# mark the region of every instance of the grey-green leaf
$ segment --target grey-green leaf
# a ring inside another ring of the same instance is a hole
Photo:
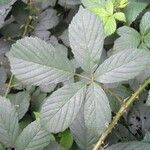
[[[25,83],[35,85],[47,84],[48,85],[52,83],[56,83],[64,81],[69,79],[73,76],[74,72],[74,68],[70,65],[69,61],[66,56],[65,58],[61,51],[56,49],[50,44],[48,44],[44,41],[38,38],[28,37],[25,38],[20,40],[19,40],[12,46],[11,50],[8,54],[8,55],[10,62],[12,72],[16,75],[16,77]]]
[[[65,86],[56,91],[49,97],[47,99],[44,103],[42,107],[41,114],[41,123],[44,128],[48,131],[53,133],[57,133],[61,131],[63,131],[70,126],[70,125],[76,117],[76,116],[79,111],[84,99],[85,92],[86,86],[84,83],[78,82],[79,83],[74,83],[70,85]]]
[[[16,94],[9,94],[8,97],[9,98],[11,103],[15,106],[18,113],[18,116],[19,120],[23,117],[28,110],[29,106],[30,97],[29,93],[25,92],[20,92]]]
[[[107,148],[106,150],[149,150],[150,146],[150,144],[149,143],[139,142],[135,142],[137,141],[133,142],[120,143],[113,145]]]
[[[109,124],[111,120],[111,109],[109,103],[109,101],[105,93],[101,87],[95,83],[93,83],[88,87],[86,95],[84,107],[84,111],[85,125],[88,129],[93,131],[99,135],[103,132],[103,131]]]
[[[75,58],[81,67],[87,72],[93,72],[97,65],[99,63],[103,48],[104,36],[103,28],[99,18],[85,9],[81,7],[80,7],[79,11],[73,19],[69,27],[69,38],[71,47],[74,54]]]
[[[51,29],[52,28],[58,24],[58,20],[60,19],[58,19],[56,10],[55,10],[51,8],[50,8],[48,9],[47,9],[41,13],[38,17],[38,23],[35,29],[35,30],[39,31]]]
[[[19,132],[18,115],[16,111],[15,106],[12,105],[9,100],[3,97],[0,97],[0,138],[1,144],[2,142],[5,146],[10,147],[14,147],[15,142],[17,137],[18,137]]]
[[[130,0],[128,5],[127,6],[124,11],[125,11],[126,19],[127,24],[129,25],[134,21],[135,21],[138,15],[145,9],[148,4],[148,3],[140,1],[134,0]]]
[[[51,138],[52,135],[51,135],[43,129],[41,128],[40,123],[39,121],[35,121],[33,122],[26,127],[19,136],[16,142],[16,147],[15,145],[16,150],[40,150],[47,146],[50,142]]]
[[[73,122],[70,127],[70,129],[73,135],[75,141],[81,150],[90,150],[92,149],[94,144],[95,144],[99,137],[99,134],[95,133],[93,130],[89,129],[85,126],[84,112],[84,108],[82,107],[76,118]]]
[[[150,32],[150,12],[147,12],[147,14],[146,12],[142,18],[141,22],[140,23],[140,32],[144,35]]]
[[[117,30],[117,34],[118,33],[120,37],[115,41],[113,49],[114,49],[114,52],[116,52],[129,49],[130,48],[136,48],[140,45],[141,37],[139,33],[134,29],[130,27],[124,26],[122,27],[121,27]]]
[[[150,55],[148,51],[144,50],[133,49],[129,49],[129,50],[122,51],[110,57],[101,64],[96,71],[94,77],[95,75],[95,80],[102,83],[113,83],[117,82],[126,81],[135,77],[141,73],[148,65],[149,61],[149,55]]]
[[[16,0],[0,0],[0,6],[8,5],[12,5]]]

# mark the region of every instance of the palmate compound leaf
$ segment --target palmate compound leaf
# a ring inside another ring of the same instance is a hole
[[[75,58],[81,67],[87,72],[88,72],[92,73],[99,63],[103,48],[104,38],[104,34],[102,25],[100,22],[99,18],[82,7],[80,7],[79,11],[73,19],[69,27],[69,38],[72,50],[74,54]]]
[[[43,85],[48,85],[52,83],[56,83],[64,81],[69,79],[73,76],[74,72],[74,68],[70,65],[69,61],[66,56],[65,58],[63,53],[60,49],[56,49],[50,44],[48,44],[44,41],[38,38],[29,37],[25,37],[24,39],[19,40],[12,46],[11,50],[8,54],[8,59],[9,57],[12,72],[14,73],[16,77],[25,83],[35,85],[40,85],[45,84]]]
[[[134,142],[119,143],[111,146],[106,149],[107,150],[149,150],[150,148],[150,144],[148,143],[140,142],[134,141],[136,142],[132,141]]]
[[[96,135],[100,135],[103,131],[108,125],[111,120],[111,109],[109,103],[109,101],[105,93],[101,87],[97,84],[95,83],[93,83],[88,87],[85,100],[84,108],[84,112],[85,124],[88,129],[93,131],[94,132],[98,134]]]
[[[0,142],[4,144],[7,147],[14,147],[15,142],[17,137],[18,137],[19,133],[19,132],[18,115],[16,109],[15,110],[15,106],[12,105],[9,100],[3,97],[0,97]]]
[[[86,86],[84,83],[80,82],[76,83],[74,83],[70,85],[64,86],[64,87],[59,89],[56,91],[51,95],[47,99],[44,103],[41,110],[41,125],[48,131],[52,133],[57,133],[61,131],[63,131],[70,126],[73,121],[78,113],[83,102],[85,94]]]
[[[90,150],[92,149],[94,144],[95,144],[99,137],[99,134],[95,133],[94,130],[88,129],[85,125],[84,110],[84,108],[82,107],[76,118],[73,122],[70,127],[70,129],[73,135],[75,141],[81,150]]]
[[[129,50],[122,51],[110,57],[101,64],[96,71],[94,75],[95,80],[102,83],[113,83],[117,82],[126,81],[133,78],[138,75],[148,66],[150,54],[148,51],[144,50],[133,49],[129,49]]]
[[[15,149],[18,150],[40,150],[47,146],[49,144],[51,139],[53,138],[51,134],[48,133],[48,132],[41,128],[40,122],[39,121],[35,121],[33,122],[26,127],[22,132],[17,139],[15,146]]]

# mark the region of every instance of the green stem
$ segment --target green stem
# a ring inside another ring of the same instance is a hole
[[[13,75],[12,73],[7,87],[5,94],[5,96],[6,98],[8,94],[11,87],[11,84],[14,76]]]
[[[107,137],[111,132],[112,130],[118,122],[122,115],[126,112],[127,108],[130,108],[128,107],[132,105],[130,104],[134,104],[133,103],[145,89],[150,83],[150,77],[146,80],[145,81],[141,86],[140,84],[140,86],[134,94],[132,94],[132,96],[127,100],[123,103],[120,109],[116,115],[117,116],[113,117],[113,119],[111,123],[109,124],[108,128],[104,131],[96,144],[93,149],[93,150],[97,150],[101,149],[102,150],[102,147],[101,146],[104,142]]]
[[[92,79],[85,76],[83,76],[79,74],[74,74],[74,75],[82,78],[87,80],[91,81]]]

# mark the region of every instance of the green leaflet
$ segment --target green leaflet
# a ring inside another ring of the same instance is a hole
[[[100,135],[104,130],[110,122],[111,120],[111,111],[108,98],[107,97],[105,93],[101,87],[95,83],[93,83],[87,88],[86,99],[85,97],[84,112],[85,126],[90,130],[91,130],[96,133],[94,134]]]
[[[85,124],[84,108],[82,107],[76,118],[73,122],[70,127],[70,129],[73,135],[75,141],[81,150],[91,150],[93,148],[93,144],[95,144],[99,137],[99,134],[98,134],[92,130],[87,128]]]
[[[39,121],[35,121],[33,122],[26,127],[22,132],[17,139],[15,146],[16,150],[40,150],[47,146],[50,142],[51,139],[52,141],[54,137],[47,132],[43,129],[42,128],[40,125]]]
[[[116,30],[116,23],[117,25],[116,20],[117,20],[125,22],[126,20],[124,13],[120,12],[115,12],[116,10],[114,9],[125,7],[127,2],[125,1],[119,1],[115,2],[112,0],[108,0],[104,2],[100,2],[102,3],[96,5],[95,3],[97,2],[93,2],[92,4],[91,0],[89,5],[89,0],[84,0],[82,1],[83,3],[87,8],[88,9],[95,14],[100,17],[101,22],[102,21],[104,28],[105,32],[107,36],[113,34]]]
[[[102,54],[103,48],[104,38],[104,34],[102,25],[98,17],[91,13],[87,10],[81,7],[80,7],[79,11],[73,19],[69,27],[69,38],[71,47],[74,54],[75,58],[79,64],[84,70],[90,74],[91,73],[94,71],[100,62],[100,58]]]
[[[73,66],[69,63],[68,57],[64,57],[64,52],[59,49],[55,49],[51,44],[48,44],[44,41],[38,38],[26,37],[26,38],[19,40],[13,45],[11,50],[8,54],[9,59],[11,63],[11,67],[12,71],[16,76],[19,79],[23,82],[27,84],[38,85],[48,85],[52,83],[57,83],[68,80],[74,75],[74,70]]]
[[[51,95],[47,98],[42,107],[40,117],[42,126],[48,131],[53,133],[57,133],[61,131],[63,131],[68,128],[76,117],[82,105],[85,95],[86,86],[84,83],[80,82],[76,83],[75,83],[68,85],[67,85],[61,88],[56,91]]]
[[[95,80],[102,83],[113,83],[117,82],[126,81],[133,78],[138,75],[148,66],[149,54],[147,51],[134,49],[131,49],[123,51],[116,53],[118,54],[113,55],[104,61],[97,69],[94,75],[95,76]]]
[[[131,48],[132,48],[148,49],[149,50],[150,48],[150,20],[149,22],[150,18],[150,12],[146,12],[142,18],[140,24],[140,33],[138,32],[134,29],[130,27],[126,26],[121,27],[117,30],[117,34],[118,33],[120,37],[115,41],[113,49],[115,53],[116,52],[124,50]]]
[[[148,4],[147,2],[144,2],[136,0],[129,0],[129,3],[125,9],[124,12],[126,16],[126,20],[128,25],[129,25],[134,21],[135,21],[138,15],[145,9]]]
[[[10,147],[14,147],[15,142],[17,137],[18,137],[19,133],[19,132],[18,115],[14,105],[11,104],[9,100],[3,97],[0,97],[0,138],[1,144],[2,142],[5,146]]]

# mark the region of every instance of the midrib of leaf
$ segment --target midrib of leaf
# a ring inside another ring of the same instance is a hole
[[[39,61],[35,61],[33,58],[31,62],[31,60],[27,58],[28,59],[23,58],[19,58],[19,55],[18,58],[15,54],[15,57],[14,56],[14,54],[12,54],[12,57],[19,59],[20,60],[22,60],[26,62],[35,63],[45,67],[51,67],[52,69],[52,67],[55,68],[58,70],[63,70],[60,68],[55,66],[53,67],[53,65],[50,65],[47,61],[47,64],[41,62],[41,59],[37,54],[35,51],[32,51],[33,54],[37,56],[36,57],[40,60],[40,63]],[[62,71],[67,72],[70,74],[74,74],[69,71],[64,69],[64,70]],[[21,53],[24,54],[25,58],[26,56],[26,55],[22,49]],[[15,51],[17,52],[17,50],[19,50],[19,46],[18,48],[17,47]],[[51,55],[51,59],[52,57],[54,60],[55,57]],[[71,67],[68,69],[73,70]],[[24,47],[25,47],[22,43],[21,45]],[[48,59],[51,61],[49,58]],[[15,46],[17,46],[16,44]]]
[[[69,100],[68,102],[63,104],[60,109],[59,108],[57,112],[56,110],[56,113],[48,120],[51,120],[60,110],[61,112],[61,110],[64,106],[70,102]],[[85,86],[84,84],[83,87],[78,90],[78,92],[77,92],[72,96],[68,98],[71,99],[82,90]]]
[[[34,137],[39,133],[40,129],[39,128],[38,132],[36,132],[33,136],[32,140],[31,140],[25,145],[25,149],[28,148],[28,147],[32,141],[33,139],[34,141]]]
[[[131,59],[133,60],[123,65],[119,65],[117,68],[113,68],[107,71],[108,72],[102,72],[104,73],[100,74],[99,75],[94,77],[94,78],[98,78],[96,77],[100,76],[104,74],[108,74],[109,72],[117,70],[122,67],[127,65],[133,62],[135,62],[133,61],[137,59],[138,58],[133,59]],[[111,61],[110,63],[112,63]],[[118,72],[119,71],[117,71],[117,72]],[[134,70],[134,72],[135,72],[135,71]]]

